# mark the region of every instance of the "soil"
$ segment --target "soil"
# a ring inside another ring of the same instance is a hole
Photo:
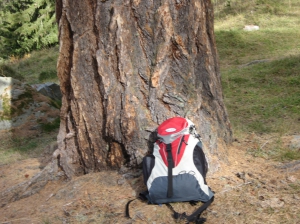
[[[184,223],[184,221],[175,221],[170,210],[164,205],[151,205],[139,200],[134,200],[130,205],[130,213],[131,219],[125,218],[125,206],[128,201],[135,198],[139,192],[145,190],[141,172],[131,170],[125,174],[115,171],[106,171],[84,175],[68,181],[63,179],[50,182],[38,193],[26,198],[8,204],[0,208],[0,224],[12,224],[69,223],[149,223],[153,224],[164,223]],[[207,218],[207,223],[300,223],[300,171],[299,166],[289,166],[278,161],[249,154],[249,149],[254,149],[258,143],[267,150],[266,138],[270,139],[270,136],[256,136],[250,135],[241,140],[236,140],[228,149],[228,161],[221,165],[220,170],[206,177],[208,184],[215,193],[215,199],[211,206],[201,216]],[[48,149],[47,153],[43,153],[39,158],[32,158],[1,166],[0,173],[0,192],[16,184],[26,181],[40,171],[51,155]],[[175,210],[189,214],[198,207],[186,203],[172,203]],[[288,137],[284,137],[287,142]]]

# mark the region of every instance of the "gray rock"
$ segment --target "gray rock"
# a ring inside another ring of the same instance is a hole
[[[293,150],[297,150],[300,149],[300,135],[294,135],[290,142],[289,147],[289,148]]]
[[[27,135],[31,135],[36,134],[40,132],[40,125],[52,122],[59,117],[59,109],[52,106],[50,98],[42,95],[29,85],[25,83],[19,81],[10,77],[0,77],[0,130],[13,130],[14,135],[19,135],[19,137],[24,137]],[[47,84],[51,89],[55,90],[55,85]]]
[[[11,128],[12,126],[12,124],[10,120],[0,120],[0,130],[6,130]],[[0,109],[1,111],[1,107]]]
[[[58,84],[54,83],[53,83],[47,82],[49,83],[39,84],[32,85],[33,89],[34,88],[40,93],[54,100],[56,100],[61,101],[62,95],[60,90],[60,86]]]

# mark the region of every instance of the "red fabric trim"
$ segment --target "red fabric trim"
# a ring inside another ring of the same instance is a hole
[[[166,136],[164,135],[169,135],[180,132],[181,131],[188,126],[188,123],[186,119],[181,117],[174,117],[165,121],[160,125],[159,126],[157,130],[159,135]]]
[[[172,151],[172,155],[174,162],[174,167],[176,167],[180,162],[185,150],[187,145],[186,146],[187,141],[188,143],[189,135],[185,135],[184,134],[183,139],[184,140],[181,145],[180,152],[179,149],[180,143],[182,138],[180,137],[171,143]],[[168,168],[167,153],[166,148],[166,144],[162,142],[157,142],[158,145],[160,149],[159,152],[164,163]]]

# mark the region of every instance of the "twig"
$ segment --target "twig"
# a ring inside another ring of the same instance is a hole
[[[54,193],[50,194],[50,196],[45,200],[47,201],[56,194]]]
[[[261,149],[269,142],[267,141],[259,148]]]
[[[74,201],[71,202],[64,205],[62,206],[67,206],[73,203]]]
[[[224,193],[231,190],[241,187],[241,186],[250,184],[253,182],[245,182],[247,183],[243,183],[238,185],[234,187],[232,187],[229,189],[224,190],[219,193]]]

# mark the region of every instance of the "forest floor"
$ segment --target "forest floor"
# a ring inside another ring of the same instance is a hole
[[[292,163],[284,163],[261,156],[254,156],[253,149],[266,150],[272,146],[271,142],[277,137],[269,135],[258,136],[252,133],[242,139],[235,140],[232,145],[228,147],[228,161],[220,166],[220,170],[208,176],[207,181],[209,185],[215,193],[215,199],[211,206],[201,215],[207,218],[207,223],[291,223],[300,224],[300,164],[289,167]],[[171,212],[165,205],[149,205],[139,200],[133,201],[130,205],[130,214],[132,219],[125,218],[125,206],[128,201],[135,198],[137,194],[145,189],[141,175],[137,177],[129,174],[124,175],[114,171],[104,171],[78,177],[69,181],[63,180],[49,182],[40,192],[26,198],[8,204],[0,208],[0,223],[4,224],[77,223],[147,223],[155,224],[166,223],[184,223],[183,221],[177,222],[173,220]],[[26,181],[40,171],[45,164],[51,157],[51,149],[46,146],[41,156],[7,164],[0,167],[0,192],[16,184]],[[198,207],[192,207],[189,203],[174,203],[173,207],[179,212],[185,211],[189,214]],[[283,144],[289,142],[291,136],[286,136],[281,139]]]

